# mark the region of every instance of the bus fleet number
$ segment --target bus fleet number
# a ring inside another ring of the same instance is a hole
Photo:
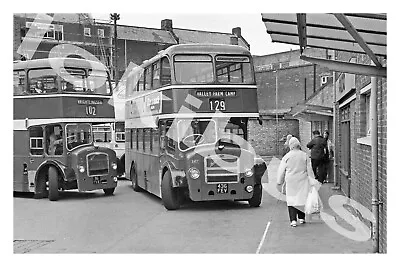
[[[96,111],[96,106],[86,106],[86,114],[92,116],[96,116],[96,113],[97,109]]]
[[[210,110],[215,111],[225,111],[226,109],[226,107],[224,99],[210,99],[209,104],[210,102]]]

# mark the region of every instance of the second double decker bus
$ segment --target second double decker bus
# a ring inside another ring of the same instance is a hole
[[[81,191],[89,191],[99,189],[104,190],[105,194],[112,195],[117,185],[117,159],[114,150],[93,145],[92,124],[101,124],[114,121],[114,107],[110,104],[111,94],[110,81],[107,71],[101,63],[77,58],[49,58],[15,62],[13,74],[14,80],[14,191],[34,193],[35,198],[47,197],[53,201],[59,199],[59,190],[77,189]]]
[[[143,189],[161,197],[165,207],[170,210],[178,209],[185,195],[194,201],[221,200],[247,200],[250,206],[258,207],[261,203],[262,195],[261,179],[266,169],[265,163],[257,157],[246,141],[248,137],[248,118],[258,118],[257,90],[251,54],[247,49],[238,46],[202,44],[173,45],[141,65],[143,73],[136,85],[127,83],[126,120],[126,175],[132,182],[133,190],[138,191]]]

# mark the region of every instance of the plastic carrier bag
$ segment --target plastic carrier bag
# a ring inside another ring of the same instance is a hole
[[[315,214],[320,212],[322,208],[322,202],[319,196],[317,189],[313,186],[312,186],[307,198],[304,211],[306,215],[307,214]]]

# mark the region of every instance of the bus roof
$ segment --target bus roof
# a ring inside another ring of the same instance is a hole
[[[182,53],[205,54],[234,54],[251,55],[249,50],[243,47],[236,45],[212,44],[180,44],[171,46],[166,49],[161,51],[154,57],[144,61],[142,65],[146,65],[153,62],[157,60],[163,56],[168,54],[170,55]]]
[[[74,67],[90,69],[103,70],[107,70],[107,69],[101,62],[75,58],[44,58],[42,59],[36,59],[24,61],[20,61],[14,62],[13,68],[15,69],[36,68],[43,68],[50,67],[52,66],[52,62],[60,61],[60,60],[64,61],[63,67]]]

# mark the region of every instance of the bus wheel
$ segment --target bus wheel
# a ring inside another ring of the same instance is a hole
[[[167,170],[163,176],[162,181],[161,187],[162,195],[162,202],[166,209],[170,210],[174,210],[179,209],[180,205],[179,198],[179,193],[178,188],[173,188],[172,185],[172,178],[171,174],[169,170]]]
[[[108,189],[103,189],[103,190],[106,196],[107,195],[108,196],[109,195],[113,195],[113,194],[115,190],[115,188],[106,188]]]
[[[262,186],[261,184],[259,185],[255,185],[254,188],[252,199],[251,197],[248,201],[250,207],[259,207],[261,205],[262,197]]]
[[[141,191],[141,189],[138,184],[138,179],[136,171],[134,166],[132,165],[130,173],[130,178],[132,183],[132,187],[135,192],[137,192]]]
[[[49,188],[48,197],[50,201],[57,201],[59,197],[58,184],[58,173],[55,167],[51,166],[50,166],[48,170],[48,186]]]

